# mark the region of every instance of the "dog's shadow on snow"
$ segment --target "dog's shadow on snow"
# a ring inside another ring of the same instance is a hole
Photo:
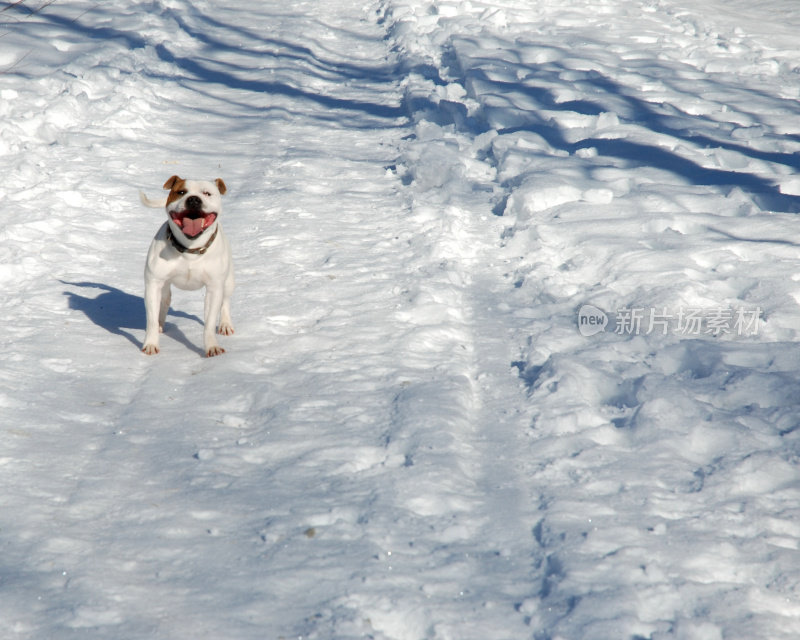
[[[119,289],[105,284],[93,282],[71,282],[59,280],[62,284],[86,290],[100,290],[101,294],[92,296],[82,295],[73,291],[63,291],[68,298],[69,308],[84,313],[88,319],[96,325],[115,335],[122,336],[141,349],[143,344],[132,332],[144,332],[146,327],[146,317],[143,297],[129,294]],[[189,340],[178,327],[170,323],[166,323],[164,334],[203,356],[203,351]],[[197,316],[170,309],[169,316],[193,320],[202,325],[203,321]]]

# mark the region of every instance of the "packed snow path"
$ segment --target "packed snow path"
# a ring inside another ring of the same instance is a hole
[[[5,379],[20,381],[14,393],[3,394],[11,419],[3,455],[6,502],[2,623],[8,632],[35,637],[83,637],[88,628],[105,637],[233,638],[423,636],[436,625],[468,624],[462,609],[483,609],[485,596],[515,577],[527,591],[529,566],[510,549],[472,544],[497,526],[488,519],[496,507],[481,470],[484,454],[477,449],[473,334],[461,275],[464,250],[451,238],[468,234],[461,221],[413,211],[394,168],[403,137],[410,134],[397,67],[374,11],[337,3],[325,8],[264,3],[246,10],[180,3],[157,11],[143,5],[111,12],[96,6],[51,6],[31,17],[19,8],[14,30],[51,43],[46,55],[37,49],[21,62],[19,72],[42,74],[5,97],[41,109],[29,123],[33,148],[19,154],[11,183],[29,188],[5,193],[21,214],[12,228],[14,314],[26,321],[11,323]],[[222,220],[234,241],[239,293],[235,307],[236,333],[223,359],[200,359],[201,297],[177,291],[159,357],[137,355],[142,330],[141,275],[144,252],[162,218],[136,204],[136,189],[153,194],[171,173],[227,180],[230,192]],[[533,544],[523,520],[496,532]],[[505,625],[511,596],[498,592],[495,628]]]
[[[0,636],[40,640],[80,638],[478,640],[795,638],[800,634],[798,484],[798,250],[800,90],[793,47],[800,13],[788,3],[575,0],[571,2],[409,0],[321,3],[147,1],[112,8],[78,0],[0,6],[1,284],[4,298],[0,403]],[[160,356],[143,356],[142,261],[163,216],[138,204],[137,189],[154,197],[170,174],[227,181],[222,219],[233,245],[238,287],[234,300],[235,337],[223,338],[224,357],[202,359],[202,295],[176,290]]]

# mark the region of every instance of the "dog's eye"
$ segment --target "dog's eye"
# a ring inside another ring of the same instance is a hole
[[[204,195],[208,197],[211,197],[211,193],[207,191],[204,191],[203,194]]]
[[[182,196],[186,194],[187,192],[187,190],[179,190],[177,193]]]

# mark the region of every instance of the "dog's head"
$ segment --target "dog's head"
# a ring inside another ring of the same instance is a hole
[[[215,228],[221,209],[221,196],[226,193],[226,186],[222,179],[211,181],[186,180],[177,176],[173,176],[164,183],[164,188],[171,190],[167,197],[166,208],[170,225],[174,234],[179,237],[183,235],[189,241],[194,240],[210,229]]]

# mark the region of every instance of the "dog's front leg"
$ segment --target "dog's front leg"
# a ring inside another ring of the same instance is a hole
[[[221,287],[208,287],[206,291],[205,302],[204,333],[204,344],[207,358],[219,355],[226,351],[219,345],[216,338],[216,326],[222,306],[223,300],[223,291]]]
[[[162,306],[162,297],[165,283],[151,279],[146,282],[145,290],[146,328],[144,343],[142,350],[146,355],[153,355],[159,353],[160,318]]]
[[[171,287],[169,282],[164,284],[162,289],[159,316],[159,333],[163,332],[165,327],[166,319],[171,303]]]
[[[221,307],[218,329],[219,335],[234,335],[234,329],[231,318],[230,305],[230,300],[234,287],[234,280],[232,270],[230,270],[223,286],[223,299]]]

